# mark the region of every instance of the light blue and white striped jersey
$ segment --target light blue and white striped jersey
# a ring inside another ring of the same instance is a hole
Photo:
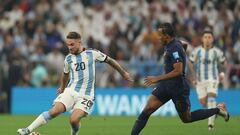
[[[88,96],[93,99],[94,98],[94,94],[95,88],[94,90],[95,78],[95,64],[97,61],[102,62],[107,58],[107,55],[97,50],[84,50],[84,51],[80,53],[77,55],[72,54],[68,54],[65,58],[64,65],[64,73],[69,73],[70,71],[70,80],[67,86],[70,90],[73,90],[78,91],[81,97]]]
[[[218,65],[225,61],[225,58],[222,51],[219,49],[215,47],[212,48],[208,50],[203,48],[204,47],[200,46],[195,49],[190,56],[190,58],[189,58],[191,62],[194,62],[195,66],[195,71],[197,78],[198,81],[203,81],[207,80],[212,81],[218,81]]]

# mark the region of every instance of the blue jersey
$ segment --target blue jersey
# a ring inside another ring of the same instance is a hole
[[[160,81],[159,82],[157,86],[153,91],[152,94],[158,98],[163,104],[167,102],[171,99],[175,105],[176,108],[178,112],[185,112],[189,109],[190,105],[189,97],[190,89],[189,85],[185,78],[186,57],[186,56],[185,52],[180,41],[179,41],[175,39],[165,46],[164,55],[164,66],[166,74],[174,70],[174,64],[179,62],[183,63],[183,65],[182,74],[176,77],[172,78],[168,80]]]
[[[173,40],[169,43],[169,44],[165,46],[164,51],[164,65],[165,73],[169,73],[169,72],[173,71],[174,67],[172,66],[176,63],[181,62],[183,63],[183,70],[181,75],[171,79],[169,80],[175,80],[177,78],[185,78],[185,74],[186,60],[186,54],[182,46],[180,41],[175,39]]]
[[[99,51],[95,50],[84,50],[84,51],[78,54],[79,55],[70,54],[66,56],[64,63],[64,73],[70,73],[70,80],[67,86],[70,90],[74,90],[78,92],[82,97],[87,96],[94,98],[94,93],[95,73],[95,62],[100,61],[100,62],[104,61],[107,57],[107,56]]]

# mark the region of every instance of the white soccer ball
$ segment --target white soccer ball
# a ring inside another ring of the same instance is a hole
[[[38,132],[32,132],[28,135],[42,135]]]

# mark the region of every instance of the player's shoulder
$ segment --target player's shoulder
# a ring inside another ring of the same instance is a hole
[[[214,51],[221,52],[223,51],[219,48],[215,46],[212,48]]]
[[[194,50],[199,50],[203,49],[202,45],[200,45],[196,47],[195,46]]]
[[[100,56],[104,57],[107,55],[101,52],[102,51],[95,49],[89,48],[84,51],[87,53],[92,53],[92,55],[97,57]]]
[[[165,50],[169,52],[173,51],[177,51],[180,50],[181,46],[182,46],[180,41],[178,39],[174,39],[174,41],[171,41],[165,48]]]
[[[202,50],[203,49],[202,45],[195,47],[192,52],[192,53],[196,53]]]
[[[86,51],[84,52],[91,52],[95,53],[96,52],[101,52],[99,50],[92,48],[88,48],[84,50]]]
[[[65,58],[66,59],[72,58],[71,57],[73,54],[70,53],[66,55]]]
[[[74,55],[70,53],[65,56],[65,60],[64,61],[68,62],[72,61],[72,56]]]

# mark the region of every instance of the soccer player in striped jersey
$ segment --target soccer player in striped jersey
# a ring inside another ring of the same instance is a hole
[[[196,88],[199,100],[201,104],[205,107],[211,108],[215,108],[216,106],[216,97],[218,92],[218,88],[219,80],[222,80],[224,76],[223,72],[219,73],[218,68],[223,69],[221,66],[225,62],[225,58],[222,51],[219,49],[213,46],[214,37],[212,31],[208,30],[203,31],[202,39],[203,45],[195,49],[190,56],[190,61],[196,66],[194,66],[196,84]],[[208,126],[209,130],[215,129],[214,128],[214,123],[215,115],[208,119]]]
[[[85,49],[82,45],[81,40],[81,36],[76,32],[70,32],[67,36],[66,43],[69,50],[70,54],[66,56],[64,63],[64,70],[63,74],[61,78],[61,84],[58,90],[58,97],[54,101],[54,106],[48,111],[44,112],[37,117],[27,128],[22,128],[17,131],[20,135],[26,135],[28,134],[38,127],[46,123],[53,118],[54,118],[60,114],[70,110],[73,110],[70,117],[71,131],[71,135],[77,135],[80,125],[80,120],[89,114],[92,107],[93,106],[95,89],[94,87],[95,79],[95,62],[103,62],[107,63],[117,70],[125,80],[132,82],[133,80],[129,73],[120,66],[118,62],[101,52],[97,50]]]

